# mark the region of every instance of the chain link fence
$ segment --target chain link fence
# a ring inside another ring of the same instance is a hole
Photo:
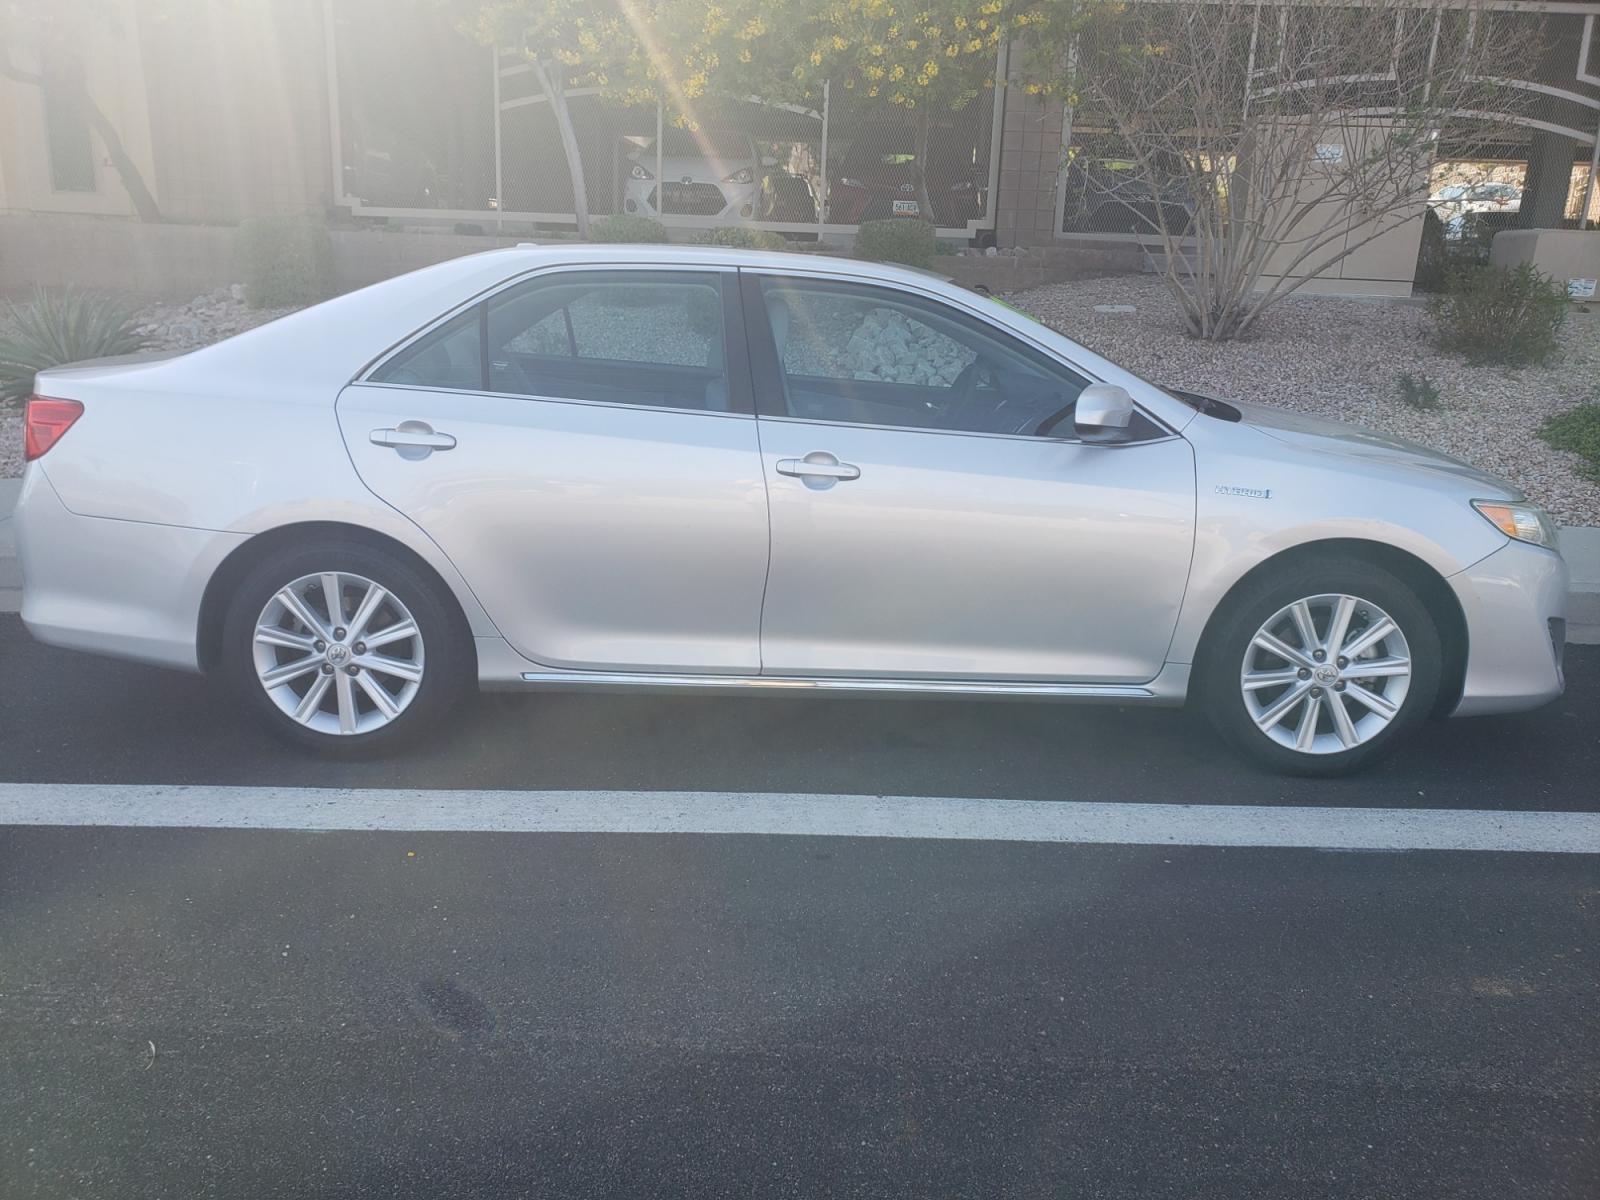
[[[913,112],[884,101],[867,101],[820,84],[797,103],[733,98],[699,104],[692,129],[655,105],[622,105],[591,89],[573,89],[567,96],[590,217],[641,215],[687,233],[733,224],[769,229],[796,240],[847,239],[861,222],[891,216],[929,217],[943,237],[970,239],[993,231],[1000,104],[997,88],[957,111],[931,114],[921,129]],[[574,191],[556,120],[529,64],[516,51],[492,51],[467,40],[440,18],[401,31],[394,22],[381,42],[360,36],[384,15],[383,0],[333,0],[328,69],[337,118],[334,139],[344,204],[357,216],[406,221],[445,221],[511,231],[575,225]]]
[[[1375,37],[1369,45],[1329,46],[1333,61],[1318,63],[1322,89],[1329,78],[1347,84],[1350,104],[1366,120],[1385,104],[1404,104],[1408,91],[1477,41],[1520,46],[1527,52],[1516,63],[1480,76],[1479,110],[1454,112],[1434,136],[1433,165],[1425,180],[1423,254],[1436,260],[1418,273],[1436,277],[1455,259],[1486,260],[1494,233],[1511,228],[1593,227],[1600,218],[1600,187],[1591,183],[1600,153],[1600,14],[1503,9],[1466,3],[1453,5],[1386,6],[1383,18],[1361,17]],[[1104,72],[1066,109],[1057,195],[1057,236],[1069,239],[1118,239],[1153,246],[1160,228],[1183,232],[1193,219],[1193,163],[1151,163],[1149,146],[1130,143],[1108,111],[1118,107],[1116,72]],[[1292,43],[1300,5],[1223,3],[1238,24],[1237,45],[1223,48],[1204,84],[1227,91],[1246,107],[1252,100],[1282,103],[1281,93],[1299,85],[1280,76],[1284,45]],[[1109,56],[1090,39],[1117,40],[1120,31],[1110,24],[1082,33],[1069,72],[1084,62],[1105,63]],[[1230,156],[1226,129],[1194,129],[1195,155]],[[1125,7],[1128,23],[1145,32],[1159,4]],[[1174,21],[1194,4],[1164,6]]]

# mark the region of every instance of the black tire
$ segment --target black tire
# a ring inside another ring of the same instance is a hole
[[[220,664],[223,685],[246,707],[257,713],[272,733],[296,746],[332,757],[353,758],[377,756],[430,734],[446,723],[475,676],[475,657],[470,632],[453,598],[433,577],[400,555],[351,539],[324,537],[271,551],[244,576],[229,601],[223,624]],[[380,585],[407,608],[420,633],[424,649],[422,678],[404,708],[383,726],[354,734],[325,733],[302,725],[277,705],[258,679],[254,642],[257,620],[275,593],[298,578],[330,571],[362,576]]]
[[[1443,649],[1438,627],[1415,590],[1395,574],[1356,557],[1329,557],[1303,560],[1249,581],[1228,602],[1207,633],[1197,664],[1199,675],[1193,694],[1205,707],[1214,726],[1227,741],[1255,761],[1283,774],[1326,777],[1348,774],[1368,766],[1404,740],[1432,711],[1439,691],[1443,665]],[[1308,753],[1280,743],[1257,727],[1241,688],[1241,671],[1255,635],[1274,614],[1304,598],[1337,594],[1358,597],[1384,610],[1398,627],[1408,646],[1412,673],[1403,699],[1387,726],[1352,748],[1325,753]]]

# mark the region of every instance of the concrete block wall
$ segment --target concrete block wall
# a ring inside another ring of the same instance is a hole
[[[996,198],[996,241],[1000,247],[1026,247],[1048,245],[1055,241],[1057,176],[1061,161],[1064,112],[1062,103],[1029,95],[1013,82],[1006,89],[1002,122],[999,181]]]
[[[152,300],[181,301],[243,280],[236,257],[235,227],[173,224],[144,224],[130,220],[58,216],[0,216],[0,297],[21,298],[37,287],[74,287],[125,293]],[[1132,243],[1107,241],[1099,244],[1039,245],[1024,253],[940,256],[933,268],[971,286],[981,284],[996,292],[1010,292],[1095,274],[1135,272],[1147,269],[1145,253]],[[517,238],[406,230],[334,229],[330,231],[336,289],[347,291],[448,259],[517,243]]]
[[[235,253],[237,231],[234,227],[179,224],[145,224],[129,220],[46,215],[0,217],[0,296],[23,297],[37,287],[74,287],[127,293],[155,300],[180,301],[242,280]],[[515,243],[517,239],[407,231],[337,229],[330,231],[338,289],[349,290],[447,259]]]

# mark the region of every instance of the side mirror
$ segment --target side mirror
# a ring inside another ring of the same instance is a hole
[[[1097,383],[1084,388],[1077,398],[1074,410],[1075,428],[1080,435],[1090,438],[1112,434],[1128,427],[1134,411],[1134,406],[1128,391],[1120,385]]]

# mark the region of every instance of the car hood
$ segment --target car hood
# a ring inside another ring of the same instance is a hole
[[[1483,499],[1523,500],[1520,491],[1501,479],[1464,462],[1411,441],[1371,429],[1261,405],[1231,403],[1240,413],[1242,423],[1280,442],[1316,455],[1336,455],[1394,468],[1425,472],[1472,486]]]
[[[663,177],[669,181],[675,181],[688,176],[698,181],[721,182],[725,177],[743,169],[756,170],[756,161],[748,156],[731,157],[715,161],[700,157],[675,157],[670,155],[663,158],[661,164]],[[653,154],[646,153],[633,156],[631,161],[641,164],[653,173],[657,167]]]

